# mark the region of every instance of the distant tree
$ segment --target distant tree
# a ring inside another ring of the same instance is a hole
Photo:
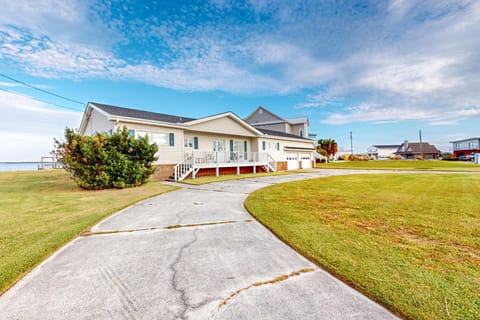
[[[334,139],[320,139],[318,140],[317,151],[318,153],[322,154],[322,150],[329,156],[334,156],[337,152],[338,148],[337,143]]]

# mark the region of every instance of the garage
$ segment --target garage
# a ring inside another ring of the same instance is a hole
[[[304,169],[311,169],[312,167],[312,163],[311,154],[300,154],[301,168]]]
[[[287,157],[287,170],[292,170],[299,169],[299,167],[298,154],[294,153],[288,153],[286,159]]]

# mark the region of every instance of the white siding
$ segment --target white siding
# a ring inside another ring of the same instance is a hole
[[[257,151],[251,149],[255,146],[252,146],[252,140],[256,140],[254,138],[242,136],[234,135],[230,135],[210,133],[199,132],[191,131],[185,131],[185,135],[194,137],[198,137],[198,151],[213,151],[213,140],[225,140],[225,151],[230,151],[230,140],[234,140],[247,141],[247,152]]]
[[[216,119],[199,123],[195,125],[189,126],[187,130],[196,131],[210,132],[215,133],[226,135],[243,136],[248,136],[250,137],[255,136],[255,133],[245,127],[241,125],[236,121],[228,117],[224,117]]]
[[[95,134],[96,133],[104,133],[110,131],[108,130],[113,130],[115,125],[113,121],[108,120],[108,118],[104,115],[92,108],[92,112],[85,128],[85,132],[83,134],[86,136],[91,136]]]
[[[184,138],[183,130],[181,129],[158,126],[140,124],[130,123],[123,123],[121,122],[116,126],[121,129],[124,125],[130,130],[134,130],[138,131],[158,133],[174,133],[174,146],[164,145],[158,146],[158,153],[155,155],[159,158],[155,164],[175,164],[183,160],[184,156],[183,148]]]
[[[306,140],[305,142],[301,141],[296,141],[283,139],[279,138],[270,137],[268,138],[258,138],[258,152],[267,152],[277,161],[287,161],[287,157],[291,156],[293,152],[293,154],[297,154],[299,152],[285,151],[285,147],[298,148],[313,148],[313,141]],[[263,150],[263,142],[265,142],[266,150]],[[279,143],[279,150],[277,150],[277,143]],[[309,151],[306,151],[302,153],[309,153]]]

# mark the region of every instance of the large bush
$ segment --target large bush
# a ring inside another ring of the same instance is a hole
[[[75,182],[82,188],[90,189],[122,188],[143,185],[155,171],[153,164],[157,159],[154,154],[159,150],[156,144],[149,144],[148,137],[142,137],[136,138],[130,137],[126,128],[121,131],[111,135],[103,134],[97,134],[94,136],[82,136],[70,129],[66,128],[65,135],[66,142],[62,144],[63,162],[66,170],[70,172]]]

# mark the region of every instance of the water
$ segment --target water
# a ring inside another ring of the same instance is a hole
[[[40,162],[0,162],[0,171],[17,171],[34,170],[38,170],[38,165],[42,163]]]

